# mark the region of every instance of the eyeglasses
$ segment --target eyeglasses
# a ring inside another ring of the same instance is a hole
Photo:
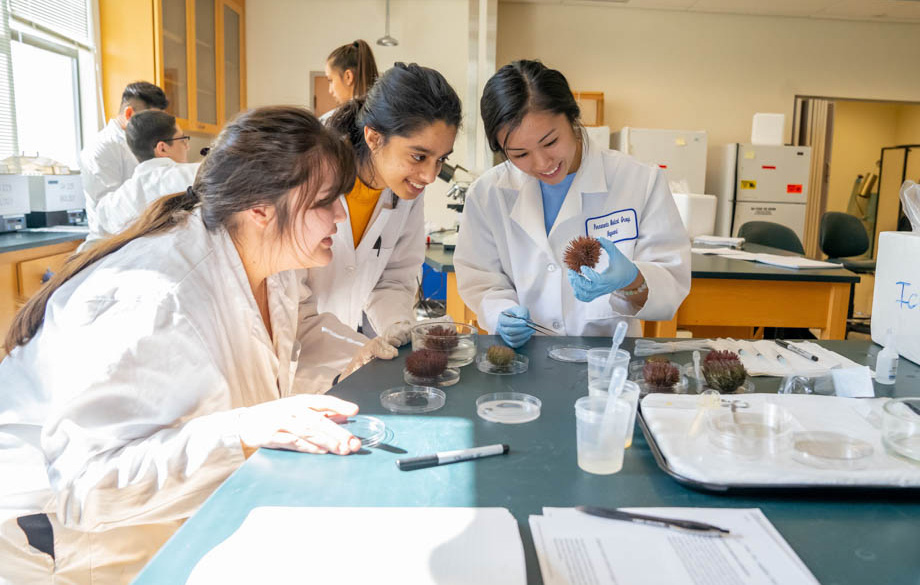
[[[189,141],[191,137],[187,135],[182,135],[184,136],[175,137],[162,140],[163,142],[182,141]]]

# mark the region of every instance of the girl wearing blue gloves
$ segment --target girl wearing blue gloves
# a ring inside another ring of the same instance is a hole
[[[579,108],[564,76],[538,62],[524,60],[502,67],[486,84],[480,106],[490,148],[507,159],[474,182],[468,192],[454,260],[460,294],[466,304],[477,313],[479,325],[501,336],[508,345],[519,348],[535,333],[525,320],[531,319],[560,334],[576,336],[611,336],[619,320],[629,322],[629,335],[640,336],[639,320],[671,320],[690,287],[689,239],[661,170],[588,141],[581,125]],[[566,270],[563,256],[569,242],[580,235],[598,239],[604,252],[595,268],[582,267],[580,271]]]

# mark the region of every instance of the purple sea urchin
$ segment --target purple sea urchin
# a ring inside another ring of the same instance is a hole
[[[406,370],[415,377],[422,378],[435,378],[439,376],[446,370],[448,362],[448,357],[445,352],[428,349],[422,349],[412,352],[406,359]]]
[[[451,350],[457,347],[459,343],[458,333],[455,327],[438,325],[428,328],[425,332],[425,347],[429,349],[445,351]]]
[[[601,247],[600,243],[597,239],[585,236],[579,236],[569,242],[563,257],[566,266],[576,272],[580,272],[582,266],[586,266],[590,268],[594,268],[599,260],[601,253]]]
[[[647,360],[643,368],[643,377],[645,382],[649,387],[657,389],[671,389],[679,380],[680,376],[678,367],[669,361],[651,361]]]

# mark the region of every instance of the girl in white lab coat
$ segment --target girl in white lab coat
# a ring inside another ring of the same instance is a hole
[[[328,125],[344,134],[352,145],[356,156],[357,178],[343,200],[348,218],[333,237],[334,261],[327,266],[310,270],[306,281],[316,300],[319,312],[330,312],[343,322],[370,336],[378,335],[396,347],[408,342],[410,325],[414,322],[413,307],[425,246],[423,192],[426,186],[436,180],[442,164],[451,152],[461,118],[461,104],[457,95],[441,74],[434,70],[413,64],[398,63],[379,78],[366,97],[355,99],[340,107],[330,119]]]
[[[512,348],[522,346],[534,332],[524,321],[529,318],[561,334],[580,336],[611,336],[618,321],[628,320],[630,335],[641,335],[638,320],[670,320],[690,289],[689,241],[662,171],[588,141],[579,119],[579,108],[564,76],[536,61],[517,61],[500,69],[486,84],[480,105],[490,149],[507,159],[474,182],[468,191],[454,260],[459,292],[465,303],[476,312],[480,326],[500,335]],[[579,236],[597,237],[605,253],[596,269],[566,270],[563,256],[570,241]]]
[[[329,316],[303,320],[299,314],[299,285],[291,269],[329,264],[335,224],[346,217],[338,196],[354,183],[353,152],[305,109],[285,107],[253,109],[238,117],[223,130],[188,191],[158,199],[131,228],[74,257],[17,315],[6,340],[8,355],[0,365],[0,476],[0,583],[127,583],[180,524],[257,447],[281,448],[312,453],[351,454],[361,443],[334,422],[357,411],[356,406],[330,396],[292,395],[296,362],[327,363],[337,338],[321,332],[343,326]],[[391,358],[396,350],[373,343],[356,357],[358,365],[382,347]],[[311,336],[298,331],[298,325],[311,327]]]

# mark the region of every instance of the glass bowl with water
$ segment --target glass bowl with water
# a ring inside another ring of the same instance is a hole
[[[413,351],[425,349],[443,352],[448,355],[448,368],[456,368],[467,365],[473,362],[477,352],[478,329],[466,324],[454,322],[421,323],[411,329],[411,339]]]
[[[900,398],[890,400],[885,403],[882,410],[882,440],[887,451],[892,454],[920,464],[920,398]]]

